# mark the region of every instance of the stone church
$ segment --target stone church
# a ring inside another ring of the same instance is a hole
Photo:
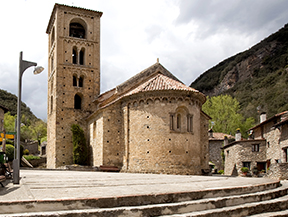
[[[49,36],[48,96],[47,168],[54,168],[73,164],[72,152],[73,150],[71,124],[79,124],[84,131],[89,149],[89,161],[91,166],[115,166],[124,172],[162,173],[173,174],[200,174],[208,169],[208,123],[209,117],[201,109],[206,99],[205,95],[194,89],[186,86],[158,62],[137,74],[133,77],[109,91],[100,94],[100,20],[102,12],[59,4],[55,4],[48,25],[46,32]]]

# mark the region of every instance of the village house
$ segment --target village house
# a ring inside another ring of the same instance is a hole
[[[228,143],[228,139],[229,141],[234,139],[234,136],[223,133],[215,132],[214,133],[212,128],[208,130],[209,142],[209,162],[210,162],[214,165],[214,169],[218,171],[220,170],[224,170],[224,164],[222,151],[224,151],[222,149],[225,144],[224,143],[226,137],[227,139],[227,145]]]
[[[89,161],[90,165],[96,167],[105,166],[116,167],[125,172],[130,172],[184,174],[201,174],[209,169],[208,142],[208,125],[209,117],[202,110],[202,106],[206,99],[205,95],[196,90],[185,85],[163,66],[158,61],[154,64],[123,83],[104,93],[100,94],[100,20],[102,12],[70,6],[55,4],[46,31],[49,36],[48,85],[47,143],[46,151],[48,168],[54,168],[73,164],[73,150],[71,126],[77,123],[84,131],[90,152]]]
[[[267,173],[269,177],[273,178],[288,179],[288,172],[287,153],[288,145],[288,111],[287,111],[277,114],[267,120],[264,112],[260,117],[260,123],[250,129],[251,134],[249,140],[242,140],[240,135],[236,136],[236,141],[224,146],[223,148],[225,156],[225,175],[237,175],[241,174],[241,168],[246,167],[253,172],[262,172]]]

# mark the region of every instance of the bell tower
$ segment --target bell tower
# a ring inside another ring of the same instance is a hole
[[[87,126],[82,120],[91,113],[93,107],[92,103],[93,99],[100,94],[100,20],[102,12],[95,11],[81,8],[68,6],[55,3],[48,25],[46,32],[49,36],[48,41],[48,98],[47,121],[47,168],[55,168],[73,164],[73,149],[71,128],[72,124],[79,124],[85,132]]]

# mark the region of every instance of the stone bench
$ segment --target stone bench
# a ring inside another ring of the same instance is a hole
[[[119,172],[120,170],[118,167],[114,166],[100,165],[99,170],[105,172]]]

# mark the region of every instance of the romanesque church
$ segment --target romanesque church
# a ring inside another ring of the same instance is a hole
[[[125,82],[106,92],[100,94],[100,20],[102,12],[59,4],[55,4],[48,25],[46,32],[49,36],[48,63],[48,109],[47,122],[48,126],[47,163],[47,168],[54,168],[73,164],[72,152],[73,150],[71,124],[79,124],[84,131],[89,149],[89,161],[91,166],[98,167],[102,165],[118,167],[123,172],[161,173],[172,174],[199,174],[208,169],[208,122],[209,118],[201,109],[206,97],[198,91],[185,85],[157,61],[155,64],[140,72]]]

